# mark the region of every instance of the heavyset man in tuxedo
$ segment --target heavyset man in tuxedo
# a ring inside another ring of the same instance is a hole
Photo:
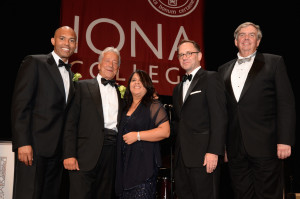
[[[174,173],[175,183],[175,192],[180,199],[213,199],[218,198],[219,179],[220,175],[219,156],[224,155],[225,147],[225,134],[227,126],[227,120],[226,101],[224,84],[218,73],[211,71],[207,71],[200,67],[200,63],[202,55],[199,45],[195,41],[187,40],[182,40],[178,46],[178,56],[181,67],[185,70],[186,74],[181,82],[174,88],[173,95],[174,121],[174,129],[176,137],[175,148],[175,169]]]
[[[51,42],[54,47],[54,51],[46,55],[30,55],[25,57],[18,72],[13,95],[12,106],[12,136],[13,150],[16,156],[15,163],[15,171],[13,197],[15,199],[48,199],[59,198],[60,187],[63,168],[62,159],[62,137],[66,114],[70,103],[74,94],[74,86],[72,80],[72,73],[68,64],[65,64],[73,53],[77,45],[75,31],[66,25],[57,29]]]
[[[95,199],[93,198],[109,199],[114,198],[115,194],[114,188],[116,156],[116,140],[117,130],[123,105],[117,85],[114,84],[114,80],[120,65],[120,54],[117,48],[108,47],[101,52],[98,65],[99,73],[96,78],[79,81],[76,87],[76,93],[68,115],[65,128],[64,143],[64,167],[69,170],[70,184],[70,199]]]
[[[256,52],[262,38],[262,34],[259,26],[250,22],[246,22],[238,26],[234,33],[235,45],[239,49],[238,58],[232,60],[221,66],[218,70],[222,77],[225,83],[229,118],[229,124],[226,149],[228,157],[228,162],[235,198],[240,199],[251,199],[255,198],[264,199],[278,199],[283,197],[283,179],[281,179],[282,167],[282,161],[279,159],[285,159],[291,155],[291,147],[294,143],[295,131],[295,104],[293,92],[288,77],[283,59],[281,56]]]

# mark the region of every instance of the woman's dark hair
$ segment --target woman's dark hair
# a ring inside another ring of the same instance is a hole
[[[132,73],[129,79],[125,93],[124,98],[128,109],[130,107],[133,101],[132,92],[131,94],[130,88],[130,84],[132,80],[133,75],[136,74],[140,77],[140,80],[146,90],[146,94],[143,97],[141,101],[142,104],[147,105],[153,102],[154,98],[155,89],[153,85],[152,81],[150,77],[145,71],[141,70],[136,70],[136,71]]]

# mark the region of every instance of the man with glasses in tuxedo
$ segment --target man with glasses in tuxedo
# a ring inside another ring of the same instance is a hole
[[[204,70],[200,65],[202,55],[200,47],[195,41],[187,40],[182,40],[178,46],[178,56],[179,62],[182,68],[186,73],[182,81],[174,88],[173,95],[174,121],[174,129],[176,138],[175,145],[175,169],[174,173],[175,183],[175,192],[180,199],[213,199],[218,198],[218,190],[220,174],[220,156],[224,155],[225,147],[225,136],[227,121],[225,90],[224,85],[218,73]]]

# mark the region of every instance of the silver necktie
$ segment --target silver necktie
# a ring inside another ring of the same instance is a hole
[[[251,57],[239,59],[237,60],[238,64],[243,64],[241,63],[249,62],[250,61],[252,56]]]

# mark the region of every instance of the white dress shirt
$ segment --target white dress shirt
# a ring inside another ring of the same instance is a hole
[[[200,66],[196,68],[189,74],[192,74],[192,79],[190,80],[191,81],[187,80],[184,82],[183,83],[183,91],[182,95],[183,99],[182,99],[184,103],[184,101],[185,97],[191,83],[195,75],[201,67],[202,66]]]
[[[62,67],[58,67],[58,68],[62,77],[64,85],[65,92],[66,102],[67,102],[69,91],[70,86],[70,82],[69,73],[64,66]],[[54,58],[57,65],[58,66],[59,64],[59,59],[62,59],[53,51],[52,50],[52,54]]]
[[[102,101],[103,112],[104,118],[104,127],[108,129],[111,129],[117,131],[117,122],[118,110],[119,106],[117,92],[115,87],[108,84],[105,87],[101,82],[101,78],[102,78],[100,74],[97,75],[97,79],[100,89],[100,93]]]
[[[237,62],[236,62],[231,75],[231,82],[234,94],[237,101],[239,101],[241,93],[243,88],[249,72],[253,63],[255,56],[255,55],[256,52],[251,55],[247,57],[241,57],[238,52],[238,59],[251,57],[251,59],[249,62],[245,62],[241,64],[240,64]]]

